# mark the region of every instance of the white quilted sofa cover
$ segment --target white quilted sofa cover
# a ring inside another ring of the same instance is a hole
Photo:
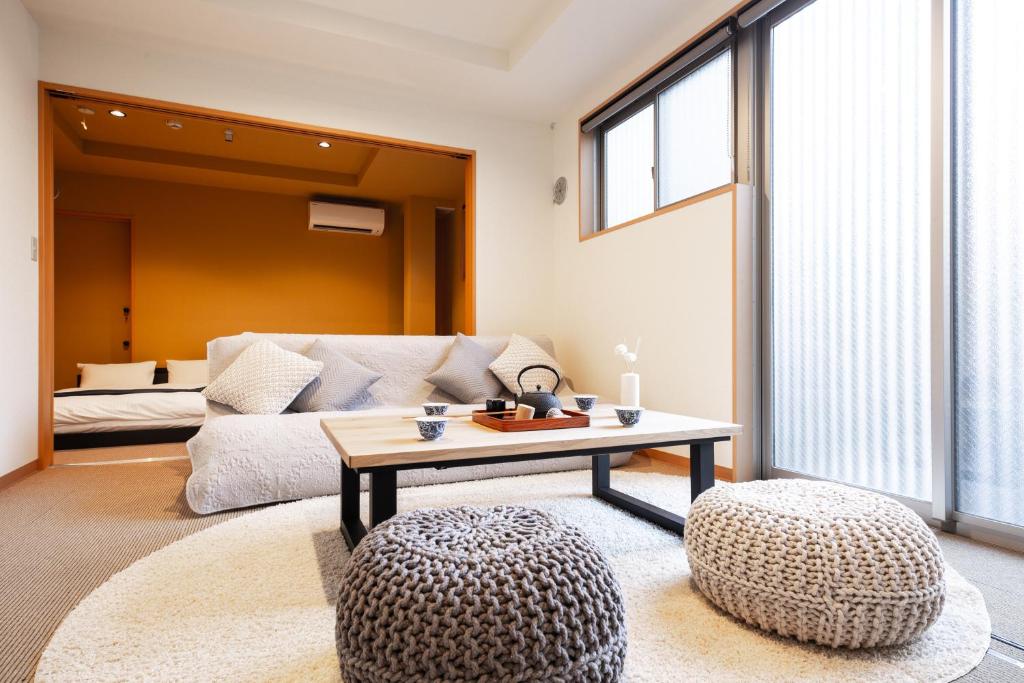
[[[206,514],[223,510],[339,493],[340,458],[320,428],[320,419],[337,413],[287,413],[279,415],[241,415],[225,405],[207,402],[207,419],[199,433],[187,443],[193,469],[186,486],[186,499],[196,513]],[[360,411],[399,415],[427,400],[456,401],[423,380],[443,362],[454,337],[245,333],[211,340],[207,346],[211,380],[220,374],[244,349],[263,337],[286,349],[302,353],[319,338],[335,346],[345,355],[384,376],[370,388],[371,401]],[[444,469],[405,470],[398,473],[400,487],[588,467],[591,459],[582,457]],[[508,342],[508,337],[474,337],[475,341],[499,354]],[[531,338],[554,357],[553,343],[547,337]],[[613,466],[627,461],[628,454],[613,455]],[[572,391],[562,388],[563,403]]]

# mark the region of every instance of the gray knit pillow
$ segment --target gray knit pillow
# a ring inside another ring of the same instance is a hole
[[[488,366],[498,357],[468,337],[460,333],[451,347],[444,363],[429,376],[424,379],[465,404],[483,403],[487,399],[504,395],[504,387]]]
[[[347,410],[357,408],[366,398],[366,392],[382,375],[366,368],[330,346],[320,338],[304,354],[307,358],[323,362],[323,369],[318,378],[314,379],[293,401],[290,408],[298,412],[314,412]]]

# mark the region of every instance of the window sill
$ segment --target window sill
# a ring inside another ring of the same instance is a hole
[[[582,219],[579,228],[579,241],[582,242],[632,226],[639,224],[651,219],[723,194],[734,192],[736,187],[736,183],[730,183],[675,202],[664,206],[652,212],[613,226],[600,230],[596,230],[591,226],[584,227]]]

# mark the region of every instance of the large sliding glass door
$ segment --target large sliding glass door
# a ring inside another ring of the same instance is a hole
[[[771,472],[800,474],[852,484],[920,500],[931,498],[930,239],[930,24],[931,0],[819,0],[768,18],[766,64],[767,108],[768,328],[766,430]]]
[[[1024,152],[1024,90],[1019,81],[1024,65],[1024,47],[1018,31],[1024,18],[1024,3],[1013,0],[956,3],[954,18],[952,252],[954,457],[956,493],[955,508],[959,513],[1024,527],[1024,177],[1019,162]]]

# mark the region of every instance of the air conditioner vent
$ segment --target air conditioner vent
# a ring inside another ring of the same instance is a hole
[[[310,227],[310,229],[315,231],[330,232],[339,232],[356,234],[373,235],[374,231],[370,228],[343,227],[321,224],[316,224]]]
[[[385,210],[381,208],[312,200],[309,204],[309,230],[316,231],[378,236],[382,235],[385,227]]]

